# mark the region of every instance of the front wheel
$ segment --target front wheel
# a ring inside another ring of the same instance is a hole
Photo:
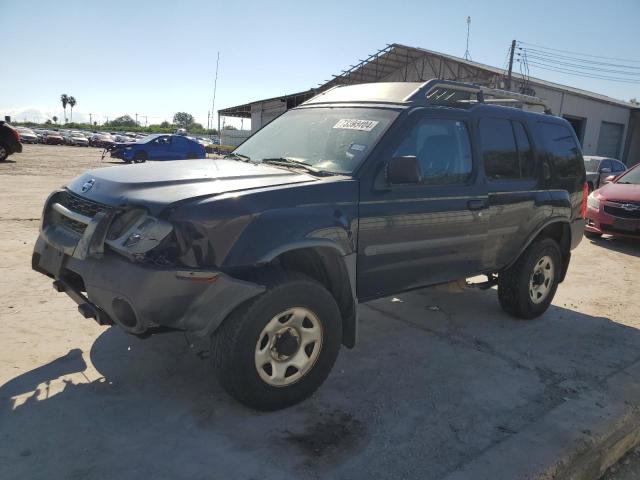
[[[5,161],[8,157],[9,156],[8,149],[4,144],[0,143],[0,162]]]
[[[147,152],[137,152],[134,154],[133,161],[136,163],[142,163],[146,161],[148,157],[146,153]]]
[[[341,342],[341,318],[339,309],[332,295],[319,283],[307,277],[295,274],[282,274],[270,281],[266,292],[242,305],[227,318],[212,337],[212,352],[217,376],[228,393],[245,405],[260,410],[275,410],[295,404],[310,396],[326,379],[336,359]]]
[[[499,274],[498,279],[498,297],[501,307],[508,313],[514,316],[525,319],[533,319],[543,314],[551,303],[556,292],[561,273],[562,266],[560,249],[556,241],[550,238],[544,238],[531,244],[514,264]]]

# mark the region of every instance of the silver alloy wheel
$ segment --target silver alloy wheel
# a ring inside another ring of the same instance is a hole
[[[536,304],[543,302],[547,297],[553,286],[555,279],[555,269],[553,261],[550,256],[542,256],[535,265],[532,273],[530,277],[529,288],[529,293],[531,301]]]
[[[298,381],[311,370],[317,360],[322,347],[323,335],[322,325],[316,315],[309,309],[302,307],[293,307],[274,316],[263,329],[258,339],[255,350],[255,365],[261,379],[270,386],[279,387],[288,386]]]

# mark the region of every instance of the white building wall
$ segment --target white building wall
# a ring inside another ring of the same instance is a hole
[[[259,102],[257,102],[251,105],[251,131],[254,132],[261,128],[268,123],[286,111],[286,102],[282,101],[278,99]]]
[[[247,139],[251,134],[251,130],[232,130],[222,129],[220,137],[220,144],[224,145],[237,147]]]

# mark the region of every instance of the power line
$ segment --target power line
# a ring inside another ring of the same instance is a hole
[[[619,64],[607,62],[601,62],[594,60],[562,55],[557,54],[534,49],[519,47],[519,50],[528,52],[532,54],[551,58],[567,60],[573,61],[581,63],[616,67],[628,69],[640,70],[640,66]]]
[[[527,61],[528,64],[540,69],[545,70],[557,72],[586,78],[590,78],[613,81],[624,83],[636,84],[640,84],[640,80],[635,80],[627,78],[620,78],[608,76],[592,74],[585,73],[585,72],[566,69],[560,67],[547,65],[548,64],[542,64],[532,61]]]
[[[533,54],[528,54],[528,58],[541,62],[556,64],[563,66],[586,70],[589,72],[596,71],[621,75],[627,75],[636,76],[640,77],[640,72],[629,72],[613,69],[603,68],[594,66],[584,65],[569,62],[561,60],[554,59]]]
[[[611,60],[622,61],[634,63],[640,63],[640,60],[635,60],[619,58],[613,57],[601,56],[589,54],[566,50],[553,48],[527,42],[519,41],[519,43],[524,45],[528,45],[542,49],[572,54],[581,56],[586,57],[597,58]]]

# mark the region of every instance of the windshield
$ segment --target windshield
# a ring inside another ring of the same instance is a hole
[[[147,143],[161,136],[160,134],[152,134],[143,137],[136,140],[136,143]]]
[[[631,184],[640,185],[640,168],[636,167],[628,171],[621,176],[615,183],[622,184]]]
[[[264,159],[289,158],[309,165],[320,170],[339,173],[352,173],[373,147],[386,129],[399,113],[395,110],[367,108],[324,107],[291,110],[275,119],[237,148],[234,153],[248,157],[253,161],[260,161]]]
[[[597,159],[586,159],[584,160],[585,166],[585,170],[588,172],[596,172],[598,171],[598,167],[601,160]]]

